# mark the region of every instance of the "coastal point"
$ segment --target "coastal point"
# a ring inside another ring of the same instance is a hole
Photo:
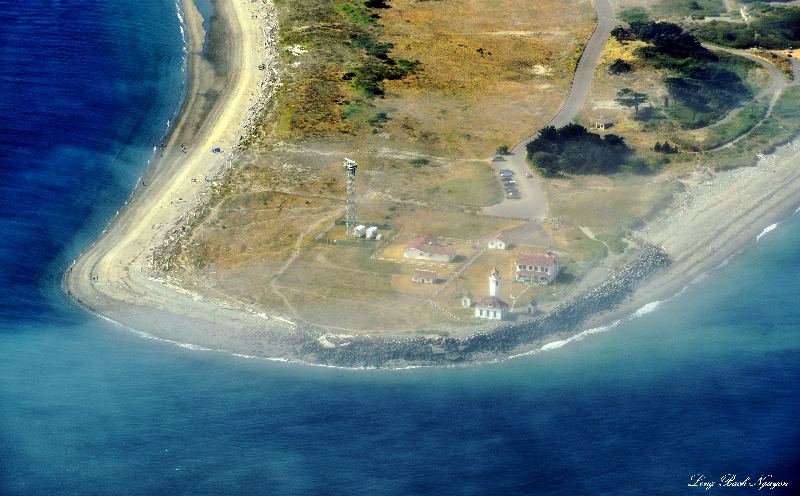
[[[208,31],[194,2],[182,2],[189,42],[187,94],[179,117],[156,150],[149,171],[101,237],[65,273],[64,284],[71,297],[89,311],[132,330],[172,342],[253,357],[341,367],[403,367],[493,362],[536,351],[630,317],[669,298],[749,245],[800,206],[797,59],[779,51],[760,53],[699,43],[709,34],[693,26],[654,21],[634,9],[615,12],[608,0],[576,5],[561,1],[563,16],[542,5],[497,4],[396,1],[336,4],[319,0],[317,7],[219,0]],[[723,96],[698,85],[715,77],[732,81]],[[485,290],[489,274],[503,285],[502,298]],[[502,29],[510,11],[526,30]],[[677,61],[687,52],[699,63],[689,71]]]

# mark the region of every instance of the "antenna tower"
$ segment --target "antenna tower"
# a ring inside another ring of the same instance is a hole
[[[346,239],[348,239],[351,230],[356,224],[356,209],[357,205],[356,192],[356,174],[357,164],[352,159],[344,158],[343,166],[347,172],[346,205]]]

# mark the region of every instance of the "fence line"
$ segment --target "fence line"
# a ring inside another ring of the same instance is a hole
[[[370,258],[375,259],[378,255],[380,253],[390,244],[398,237],[402,234],[398,233],[390,239],[387,238],[387,241],[375,251]]]
[[[430,299],[427,299],[427,302],[439,309],[451,317],[458,321],[462,320],[460,319],[453,314],[434,302]]]
[[[439,240],[455,242],[467,244],[479,244],[483,241],[479,240],[475,240],[455,238],[443,237],[438,237]],[[414,233],[399,233],[398,235],[406,236],[414,238],[419,237],[424,235]]]

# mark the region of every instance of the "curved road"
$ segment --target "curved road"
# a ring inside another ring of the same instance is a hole
[[[701,44],[704,48],[715,51],[722,51],[749,59],[758,63],[769,71],[772,81],[771,86],[752,98],[757,100],[766,95],[772,94],[773,97],[764,119],[770,116],[774,105],[783,89],[791,86],[800,85],[800,78],[796,75],[794,81],[788,81],[783,72],[773,64],[766,60],[753,55],[744,50],[732,49],[706,44]],[[737,114],[743,110],[743,105],[730,111],[724,118],[705,127],[679,131],[673,131],[669,133],[673,135],[690,134],[723,125],[733,119]],[[620,134],[625,137],[659,136],[665,132],[655,131],[653,132],[633,132]],[[734,140],[707,151],[713,151],[732,146],[736,142],[750,134],[752,130],[737,137]],[[797,75],[800,67],[800,59],[790,58],[793,67],[792,72]],[[597,133],[604,134],[603,130]]]
[[[558,113],[548,122],[549,126],[561,127],[572,122],[575,117],[582,108],[588,96],[592,83],[595,67],[610,35],[611,30],[619,23],[614,17],[614,11],[609,0],[593,0],[598,18],[598,24],[587,45],[576,68],[571,89],[567,99]],[[536,177],[525,178],[525,172],[531,172],[525,161],[525,145],[534,139],[539,134],[537,132],[516,145],[504,161],[495,163],[498,169],[510,169],[517,173],[515,177],[522,199],[504,199],[501,203],[481,209],[483,214],[540,221],[546,218],[547,206],[542,190]]]

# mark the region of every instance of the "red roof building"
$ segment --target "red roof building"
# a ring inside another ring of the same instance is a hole
[[[498,298],[492,296],[488,296],[479,301],[476,305],[475,310],[475,317],[494,320],[501,320],[508,314],[509,308],[507,304]]]
[[[517,256],[516,267],[516,280],[528,284],[550,284],[558,274],[560,269],[557,257],[548,251],[546,254],[535,254],[522,252]]]
[[[506,235],[501,232],[491,237],[488,242],[488,249],[498,249],[503,250],[507,249],[509,245],[509,241]]]
[[[438,245],[439,239],[431,235],[424,235],[413,239],[403,250],[403,256],[406,258],[420,259],[443,262],[450,262],[456,257],[456,250],[454,247]]]

